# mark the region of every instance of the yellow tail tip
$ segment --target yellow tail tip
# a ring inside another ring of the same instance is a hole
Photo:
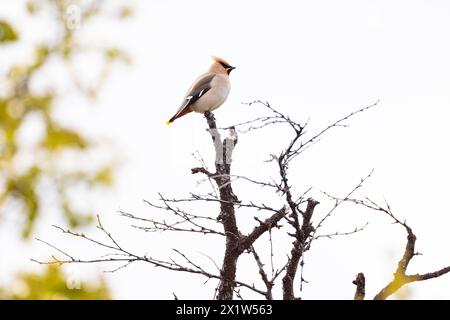
[[[167,121],[166,124],[166,125],[170,125],[172,122],[171,121]]]

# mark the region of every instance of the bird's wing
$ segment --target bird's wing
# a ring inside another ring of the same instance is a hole
[[[209,90],[211,89],[211,83],[216,74],[213,74],[209,73],[199,77],[189,90],[185,98],[185,103],[188,106],[193,104],[202,96]]]
[[[173,122],[176,119],[192,111],[189,107],[202,97],[205,93],[211,89],[211,83],[216,74],[207,73],[199,77],[189,90],[184,99],[181,106],[176,113],[168,122],[169,123]]]

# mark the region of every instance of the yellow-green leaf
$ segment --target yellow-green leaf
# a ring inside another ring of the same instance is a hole
[[[92,180],[92,183],[106,186],[111,186],[113,183],[113,168],[109,166],[106,166],[98,171],[94,176]]]
[[[0,43],[16,41],[18,38],[18,36],[16,32],[11,26],[10,24],[3,20],[0,20]]]
[[[110,49],[105,49],[105,54],[108,60],[111,61],[120,60],[126,63],[130,63],[131,61],[129,57],[126,53],[121,50],[117,48],[108,48]]]
[[[122,19],[131,17],[133,15],[133,11],[131,7],[127,6],[123,6],[122,8],[121,6],[119,13],[119,17],[122,18]]]
[[[111,299],[108,287],[102,277],[97,282],[90,282],[82,281],[80,274],[74,273],[64,274],[59,266],[53,265],[49,265],[41,273],[20,273],[15,281],[19,285],[2,288],[0,288],[0,299],[35,300],[76,300],[81,299],[85,300],[100,299]]]
[[[11,197],[16,199],[22,203],[25,210],[26,217],[26,221],[22,229],[22,235],[25,239],[29,237],[36,219],[39,213],[39,205],[38,196],[36,192],[36,185],[41,173],[41,170],[35,166],[31,168],[24,174],[9,180],[6,185],[6,193]]]
[[[47,133],[42,144],[42,146],[50,150],[57,150],[67,148],[75,148],[84,149],[87,147],[88,143],[80,134],[76,132],[69,129],[62,128],[51,126],[47,127]]]

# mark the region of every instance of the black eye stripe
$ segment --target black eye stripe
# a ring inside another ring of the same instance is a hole
[[[226,69],[230,68],[231,66],[225,63],[221,62],[218,62]]]

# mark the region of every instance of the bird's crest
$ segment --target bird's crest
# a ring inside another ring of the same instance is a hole
[[[216,62],[217,62],[223,66],[230,66],[230,64],[224,59],[216,56],[212,56],[212,59]]]

